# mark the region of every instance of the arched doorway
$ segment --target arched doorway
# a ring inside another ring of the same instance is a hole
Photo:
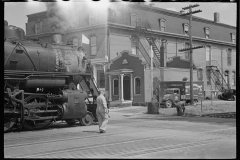
[[[130,83],[130,76],[126,75],[125,75],[123,79],[123,96],[124,100],[130,100],[130,86],[131,88]]]

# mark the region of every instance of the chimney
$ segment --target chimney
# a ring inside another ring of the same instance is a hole
[[[62,40],[62,34],[60,33],[53,33],[52,38],[52,43],[55,44],[62,44],[63,43]]]
[[[220,17],[218,12],[215,12],[214,15],[214,22],[219,23],[220,21]]]

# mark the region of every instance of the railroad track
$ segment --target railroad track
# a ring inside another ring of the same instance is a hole
[[[176,124],[172,125],[163,121],[147,119],[144,122],[140,119],[126,118],[129,120],[113,120],[109,123],[112,128],[109,128],[110,133],[104,134],[98,134],[98,125],[89,128],[87,127],[75,127],[77,128],[69,127],[71,131],[64,127],[56,130],[49,130],[37,131],[34,133],[30,132],[26,132],[26,134],[22,134],[14,133],[4,136],[4,149],[5,155],[9,158],[130,158],[136,156],[147,155],[153,153],[175,150],[177,151],[180,148],[189,148],[216,143],[228,136],[230,140],[235,139],[230,137],[236,136],[236,130],[234,126],[227,129],[222,129],[202,130],[200,126],[196,127],[191,124],[187,123],[183,125],[177,125],[181,122],[176,122]],[[188,140],[190,136],[193,140],[192,141]],[[15,137],[13,134],[17,134]]]
[[[79,157],[84,158],[84,157],[89,158],[95,158],[99,156],[103,158],[109,157],[117,158],[124,157],[128,157],[145,154],[175,149],[191,147],[195,146],[206,145],[210,143],[213,143],[219,139],[221,139],[223,134],[226,135],[232,136],[236,134],[235,128],[231,128],[227,129],[214,130],[210,131],[197,132],[193,137],[199,137],[198,134],[203,135],[204,133],[210,135],[214,134],[215,135],[221,135],[216,137],[202,138],[193,142],[188,142],[186,143],[184,139],[190,135],[184,135],[184,138],[173,143],[168,144],[168,139],[169,135],[160,136],[156,137],[151,137],[130,139],[126,137],[117,141],[115,139],[116,136],[121,136],[121,135],[125,137],[124,134],[129,135],[129,133],[133,134],[141,132],[140,130],[136,131],[130,131],[122,133],[116,133],[105,135],[95,135],[80,137],[74,137],[70,138],[70,137],[62,139],[58,139],[43,141],[32,143],[24,143],[16,145],[8,145],[4,146],[4,149],[14,148],[16,149],[28,146],[33,148],[39,145],[43,145],[48,146],[47,143],[60,143],[61,140],[63,143],[73,141],[77,143],[79,140],[82,142],[82,146],[73,146],[65,147],[61,149],[54,149],[50,151],[40,151],[28,153],[20,154],[16,156],[11,156],[12,158],[16,157],[27,158],[41,157],[42,158],[67,158],[68,156],[72,156],[68,158],[75,158]],[[105,139],[105,138],[114,140],[113,142],[109,141],[109,143],[101,144],[84,145],[88,140],[94,138],[97,142],[101,139]],[[170,136],[173,138],[177,138],[179,134]],[[163,129],[155,130],[155,131],[159,132]],[[102,151],[102,147],[104,147],[104,151]],[[166,145],[163,146],[164,142]]]
[[[221,118],[236,118],[236,112],[226,112],[222,113],[215,113],[202,115],[202,117],[206,117]]]

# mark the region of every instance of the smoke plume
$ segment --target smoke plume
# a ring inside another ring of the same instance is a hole
[[[50,24],[50,30],[53,32],[63,32],[68,29],[76,27],[78,24],[80,15],[81,7],[82,7],[81,4],[77,3],[64,2],[58,3],[60,2],[47,2],[45,3],[47,10],[47,14],[48,20]]]

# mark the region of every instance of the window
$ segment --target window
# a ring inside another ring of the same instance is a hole
[[[137,38],[133,36],[131,36],[131,44],[132,50],[132,54],[136,55],[137,53]]]
[[[114,79],[113,82],[113,95],[118,95],[119,93],[119,86],[118,79]]]
[[[141,81],[139,77],[136,77],[134,81],[135,85],[134,85],[135,87],[134,92],[135,90],[135,95],[137,95],[141,94],[140,91]]]
[[[96,51],[97,53],[96,48],[96,36],[92,36],[90,39],[91,43],[90,41],[91,45],[90,44],[91,47],[91,55],[96,55]]]
[[[189,35],[189,25],[187,24],[183,24],[184,34],[185,35]]]
[[[35,34],[37,34],[41,33],[42,29],[42,21],[40,19],[36,21],[38,22],[35,23]]]
[[[217,85],[221,85],[220,78],[221,80],[220,76],[221,78],[220,71],[217,69],[215,73],[216,73],[217,80],[216,80],[215,84]]]
[[[160,32],[161,31],[166,31],[166,20],[164,19],[159,19]]]
[[[131,13],[131,26],[132,26],[136,27],[137,25],[137,21],[138,17],[137,14],[133,13]]]
[[[73,38],[73,46],[74,46],[78,47],[78,38]]]
[[[174,94],[179,94],[179,90],[174,90]]]
[[[231,39],[232,43],[236,43],[235,38],[235,33],[231,33]]]
[[[89,16],[89,25],[95,25],[96,23],[96,16],[92,14],[90,15]]]
[[[109,8],[108,11],[108,17],[109,21],[114,22],[115,22],[116,18],[116,14],[114,10]]]
[[[99,88],[105,88],[105,79],[104,70],[97,70],[97,86],[99,86]]]
[[[228,49],[227,52],[227,65],[230,66],[231,66],[231,57],[232,49]]]
[[[228,85],[228,79],[229,71],[227,70],[224,72],[225,81]]]
[[[206,61],[210,61],[210,57],[211,59],[210,54],[211,56],[210,50],[210,46],[206,46],[205,50],[206,48]]]
[[[207,76],[207,85],[211,85],[211,70],[209,68],[206,72]]]
[[[190,57],[190,49],[189,51],[185,51],[185,59],[188,59],[189,61]],[[185,48],[190,48],[190,47],[189,43],[185,43]]]
[[[202,81],[203,79],[203,69],[198,69],[197,72],[197,77],[199,81]]]
[[[209,38],[209,30],[211,29],[206,27],[205,30],[205,38],[209,39],[207,38]]]
[[[235,86],[236,84],[235,75],[235,71],[232,71],[232,86]]]

